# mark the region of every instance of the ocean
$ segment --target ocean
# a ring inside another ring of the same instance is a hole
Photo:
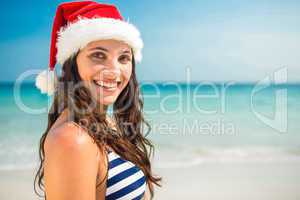
[[[211,162],[245,163],[252,162],[271,162],[275,161],[288,162],[300,162],[300,84],[292,84],[270,85],[260,90],[256,90],[257,86],[255,83],[236,83],[229,86],[224,83],[203,83],[147,82],[141,82],[141,90],[143,95],[145,119],[149,122],[152,128],[147,137],[155,144],[155,152],[153,160],[157,168],[178,168],[195,166]],[[16,90],[14,83],[1,83],[0,84],[0,170],[29,169],[36,168],[38,164],[38,149],[39,139],[45,130],[47,121],[47,109],[51,102],[51,98],[41,94],[35,87],[33,83],[26,83],[21,86],[20,91]]]

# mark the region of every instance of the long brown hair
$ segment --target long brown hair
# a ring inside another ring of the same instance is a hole
[[[131,77],[127,85],[120,94],[113,105],[113,118],[116,123],[117,132],[110,128],[105,120],[106,112],[101,112],[98,108],[102,106],[98,104],[91,94],[90,89],[78,83],[82,82],[79,74],[76,60],[79,50],[75,55],[69,58],[62,66],[62,76],[58,79],[57,89],[54,95],[53,103],[48,114],[48,125],[46,131],[40,138],[39,153],[40,164],[34,180],[34,190],[36,194],[40,196],[36,189],[36,182],[42,191],[44,191],[44,160],[45,156],[44,149],[44,143],[48,132],[63,110],[68,109],[72,115],[71,120],[79,125],[86,130],[89,135],[93,138],[100,150],[102,150],[106,144],[122,157],[132,162],[141,168],[145,175],[150,191],[152,200],[154,194],[153,183],[160,186],[161,178],[153,175],[151,169],[150,157],[154,155],[154,147],[150,141],[146,137],[152,129],[149,123],[144,119],[143,112],[143,101],[136,76],[135,71],[135,61],[133,55],[132,64],[132,72]],[[97,109],[90,109],[95,101]],[[147,131],[143,131],[145,126],[148,128]],[[104,106],[104,110],[106,111],[107,106]]]

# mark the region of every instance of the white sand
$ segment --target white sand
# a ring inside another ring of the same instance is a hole
[[[39,199],[35,196],[33,188],[34,173],[33,170],[8,170],[10,171],[5,170],[1,170],[0,173],[0,199],[3,200],[30,200]]]
[[[155,172],[163,176],[164,179],[162,188],[157,188],[154,199],[165,200],[180,200],[184,199],[195,200],[201,199],[206,200],[267,200],[300,200],[300,163],[260,163],[228,164],[212,163],[210,164],[204,164],[194,167],[187,168],[161,169],[155,169]],[[34,175],[33,170],[12,170],[8,171],[0,171],[0,200],[27,200],[40,199],[33,193],[33,183]]]
[[[255,163],[241,164],[222,164],[204,164],[196,167],[180,169],[161,169],[156,171],[164,176],[164,184],[163,188],[157,190],[155,199],[169,199],[176,200],[183,199],[196,200],[200,199],[205,200],[272,200],[300,200],[300,163],[294,164],[280,164],[276,163],[270,164]]]

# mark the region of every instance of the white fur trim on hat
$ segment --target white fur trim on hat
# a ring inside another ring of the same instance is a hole
[[[49,96],[53,94],[55,90],[57,79],[57,77],[54,70],[43,70],[41,73],[40,72],[36,78],[36,83],[35,81],[36,87],[40,89],[41,93],[46,94],[50,95]]]
[[[57,44],[56,42],[57,51],[56,58],[58,63],[62,64],[70,57],[79,50],[85,47],[89,43],[93,41],[104,39],[114,39],[122,41],[126,43],[133,49],[133,53],[137,62],[140,62],[142,59],[142,55],[141,51],[143,47],[143,42],[140,36],[140,32],[138,30],[134,25],[124,21],[111,18],[91,18],[93,19],[79,17],[79,20],[64,27],[62,27],[58,33]]]

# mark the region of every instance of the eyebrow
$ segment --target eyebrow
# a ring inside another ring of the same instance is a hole
[[[109,50],[105,48],[98,46],[97,47],[89,49],[89,51],[96,50],[102,50],[108,52],[109,52]],[[118,53],[131,53],[131,51],[126,49],[127,50],[122,50]]]

